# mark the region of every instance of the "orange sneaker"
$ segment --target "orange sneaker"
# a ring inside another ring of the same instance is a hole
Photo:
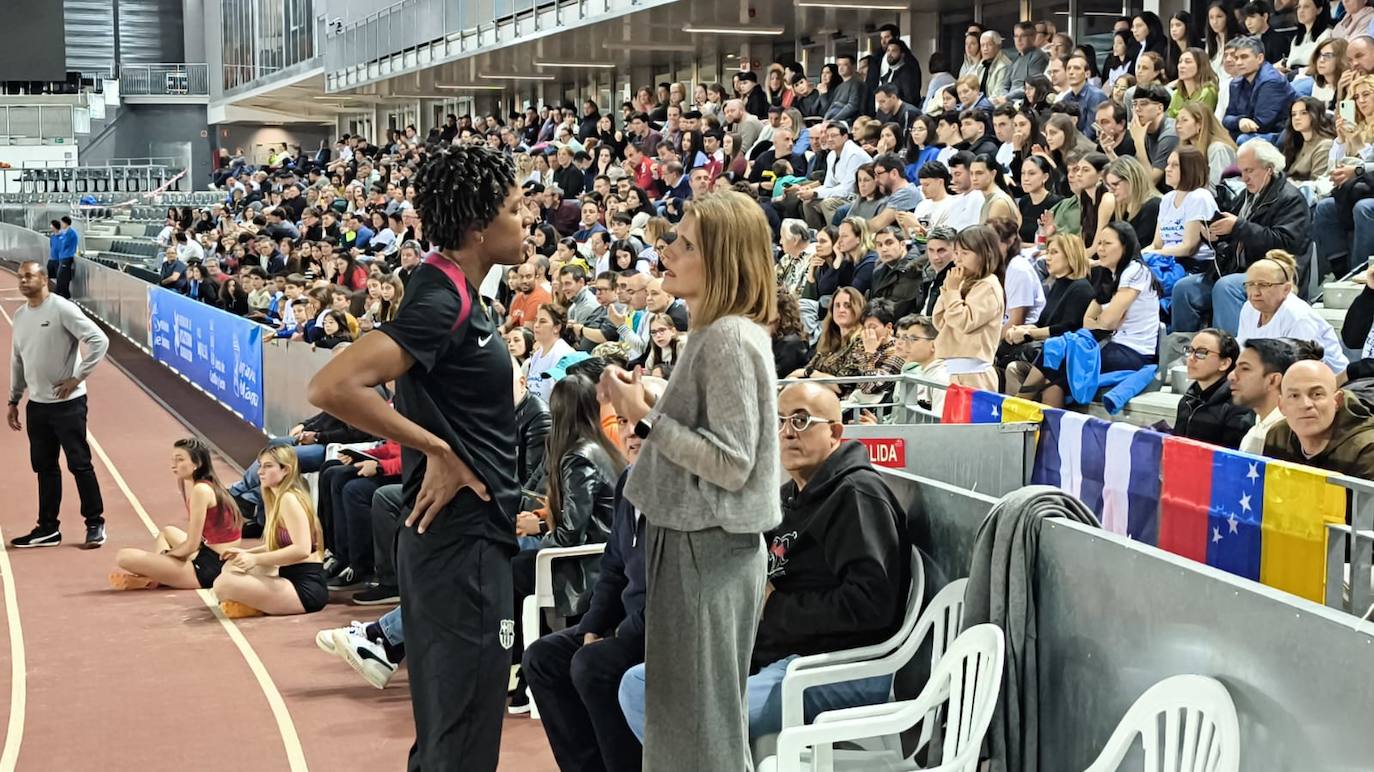
[[[118,569],[114,569],[108,576],[109,585],[112,589],[121,590],[155,589],[160,586],[158,582],[152,579]]]
[[[265,612],[236,601],[229,600],[220,602],[220,607],[222,612],[227,618],[234,619],[253,617],[265,615]]]

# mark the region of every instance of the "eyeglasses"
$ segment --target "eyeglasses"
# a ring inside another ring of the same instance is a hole
[[[778,432],[784,432],[790,426],[794,433],[799,434],[803,433],[813,426],[819,424],[832,424],[840,422],[821,418],[802,412],[798,412],[788,416],[778,416]]]
[[[1191,358],[1195,360],[1200,361],[1207,359],[1212,354],[1218,352],[1213,352],[1205,348],[1189,346],[1184,346],[1183,353],[1185,358]]]
[[[1247,292],[1254,290],[1264,291],[1274,287],[1284,286],[1287,282],[1274,282],[1252,281],[1247,281],[1242,284],[1244,290]]]
[[[1323,51],[1318,57],[1319,60],[1328,60],[1336,58],[1336,54],[1331,51]]]
[[[898,335],[897,340],[907,343],[912,343],[922,341],[932,342],[936,339],[932,337],[909,335]]]

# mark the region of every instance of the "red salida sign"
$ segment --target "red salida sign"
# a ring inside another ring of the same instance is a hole
[[[892,468],[905,468],[905,440],[900,438],[858,438],[858,441],[865,445],[869,453],[871,462],[875,465]]]

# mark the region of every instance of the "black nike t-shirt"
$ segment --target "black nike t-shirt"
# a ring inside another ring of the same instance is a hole
[[[512,391],[513,374],[509,350],[479,295],[458,266],[433,253],[414,271],[395,319],[377,328],[401,346],[416,362],[396,383],[395,407],[402,415],[448,442],[460,459],[469,465],[486,486],[493,501],[484,503],[468,489],[463,489],[438,517],[447,519],[458,532],[488,539],[515,550],[514,520],[521,494],[515,475],[517,434]],[[407,504],[413,506],[425,473],[425,455],[412,449],[403,448],[403,491]]]

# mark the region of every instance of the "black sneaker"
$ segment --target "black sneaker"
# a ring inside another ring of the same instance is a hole
[[[331,580],[340,574],[347,566],[337,558],[330,554],[327,554],[322,564],[322,569],[327,581]]]
[[[13,548],[33,548],[59,546],[61,542],[61,535],[59,530],[45,530],[41,528],[36,528],[28,534],[12,539],[10,543]]]
[[[354,569],[350,566],[344,568],[335,576],[331,579],[327,581],[327,587],[332,592],[351,591],[359,589],[363,586],[363,579],[357,575]]]
[[[85,540],[81,547],[83,549],[93,549],[98,548],[104,544],[106,539],[105,527],[102,523],[101,525],[87,526]]]
[[[522,688],[517,690],[511,699],[508,708],[508,713],[512,715],[519,715],[528,714],[531,710],[531,706],[527,691]]]
[[[351,602],[355,605],[365,606],[399,604],[399,591],[397,587],[375,584],[353,595]]]

